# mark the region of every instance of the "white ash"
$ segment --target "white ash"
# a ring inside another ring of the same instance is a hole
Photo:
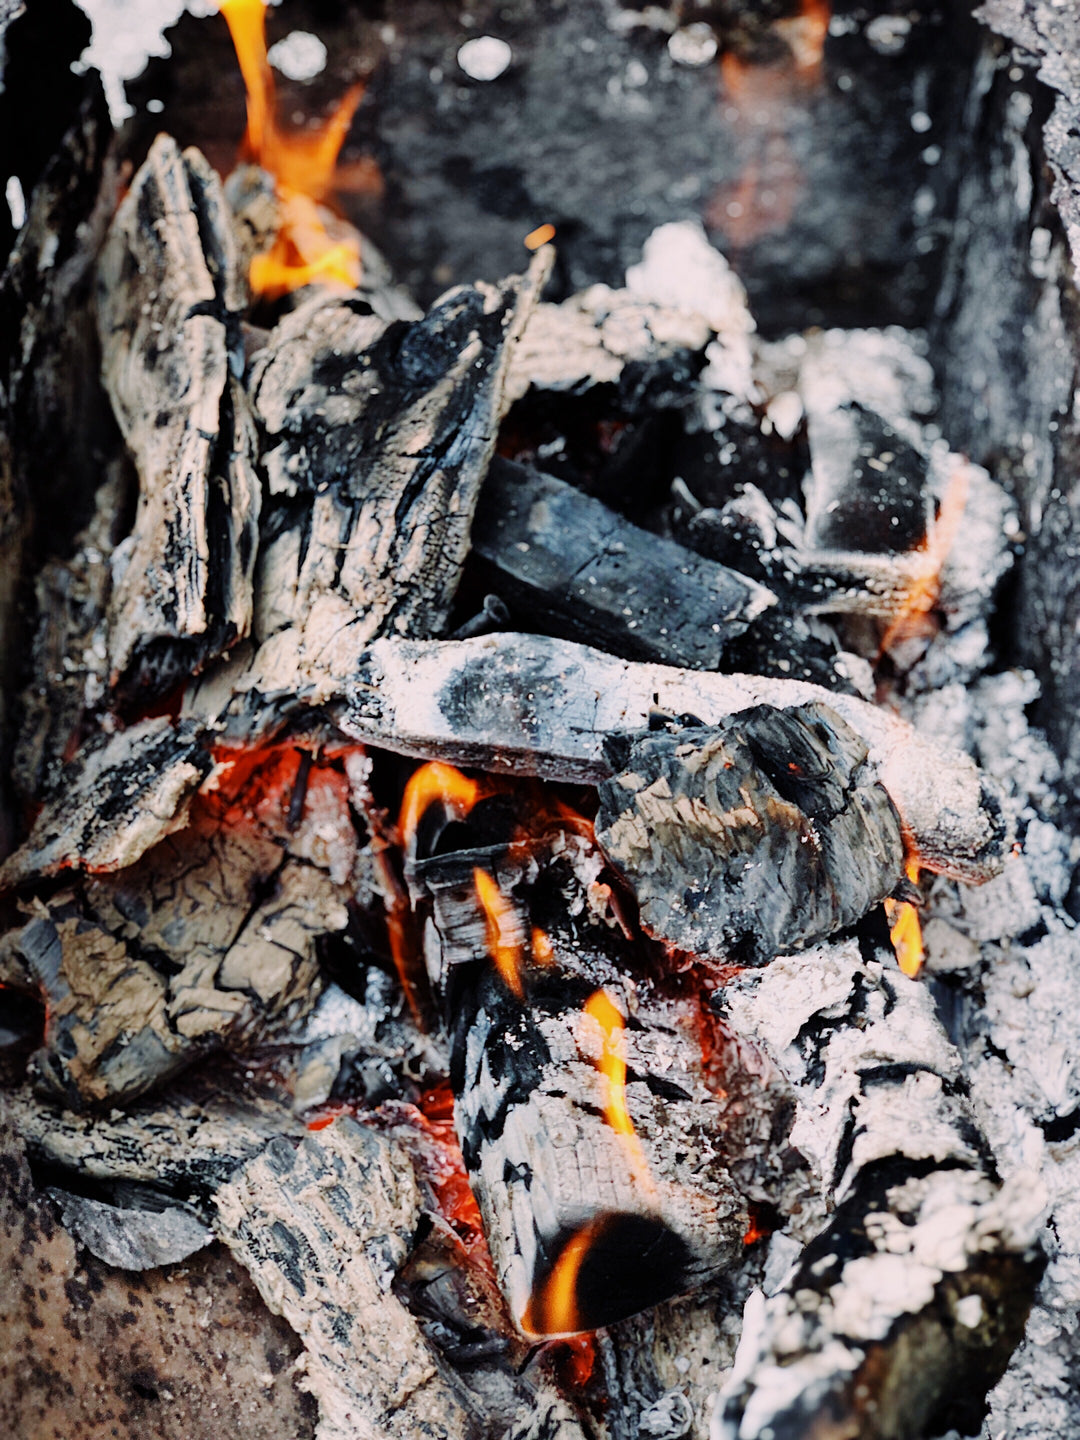
[[[457,62],[462,71],[472,79],[481,82],[490,82],[502,75],[511,65],[513,58],[512,49],[506,41],[494,36],[484,35],[472,39],[464,43],[457,52]]]
[[[267,61],[287,78],[296,81],[306,81],[312,79],[324,70],[327,62],[327,49],[319,37],[309,32],[297,30],[287,35],[270,47],[267,53]]]

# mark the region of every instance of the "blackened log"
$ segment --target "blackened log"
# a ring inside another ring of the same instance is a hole
[[[585,837],[561,835],[548,852],[531,846],[454,852],[414,864],[411,884],[432,903],[425,956],[446,1008],[458,1134],[503,1292],[515,1323],[526,1334],[565,1333],[602,1326],[690,1289],[743,1262],[752,1201],[789,1209],[806,1199],[805,1182],[785,1141],[788,1108],[782,1084],[754,1050],[731,1043],[720,1096],[706,1082],[696,998],[684,1002],[625,972],[626,945],[602,918],[602,893],[589,890],[602,862]],[[600,1065],[605,1037],[585,1002],[601,988],[620,1015],[627,1070],[625,1102],[635,1136],[617,1133],[606,1109],[611,1095]],[[474,873],[479,867],[496,878],[507,911],[499,924],[502,942],[519,953],[515,980],[492,959],[489,921],[478,898]],[[582,1261],[567,1303],[556,1300],[555,1270],[573,1250]]]
[[[524,277],[513,277],[498,287],[480,284],[451,291],[421,321],[385,324],[362,299],[316,298],[281,321],[253,365],[250,381],[253,404],[265,437],[262,457],[273,503],[264,522],[256,587],[255,650],[208,678],[190,700],[191,712],[214,715],[229,710],[247,737],[280,707],[319,702],[336,693],[369,642],[383,634],[432,635],[443,631],[466,556],[473,513],[506,403],[504,391],[508,359],[546,277],[551,257],[540,255]]]
[[[605,752],[618,773],[600,786],[596,839],[638,900],[642,925],[649,934],[686,953],[742,964],[766,962],[850,925],[894,891],[903,877],[904,847],[899,818],[884,788],[872,780],[866,744],[832,709],[816,702],[783,710],[758,705],[714,727],[675,729],[609,741]]]
[[[602,746],[609,735],[646,730],[657,709],[673,717],[689,714],[708,726],[760,703],[781,709],[817,701],[831,707],[866,742],[872,775],[884,786],[900,817],[905,841],[926,868],[977,883],[999,872],[1011,848],[1011,828],[998,787],[965,755],[922,738],[901,719],[856,697],[830,693],[812,684],[742,675],[722,675],[623,661],[577,644],[544,638],[508,634],[458,642],[377,641],[364,659],[338,719],[346,733],[394,751],[497,771],[598,784],[613,773]]]
[[[216,1231],[250,1273],[270,1310],[285,1317],[304,1343],[306,1354],[305,1384],[319,1402],[318,1440],[473,1440],[481,1431],[463,1386],[441,1361],[390,1286],[407,1255],[420,1216],[420,1199],[410,1161],[392,1142],[344,1117],[293,1147],[286,1139],[274,1140],[215,1193]]]
[[[249,632],[261,492],[254,466],[255,438],[246,396],[237,378],[243,366],[239,320],[245,298],[220,179],[197,150],[180,151],[170,136],[158,136],[116,214],[97,267],[97,303],[105,382],[119,425],[139,471],[140,499],[133,533],[123,550],[126,564],[113,597],[110,632],[111,678],[161,691],[185,677]]]
[[[10,887],[69,868],[114,872],[130,865],[167,835],[186,826],[191,800],[213,768],[213,759],[203,745],[197,726],[190,723],[175,724],[162,716],[90,742],[63,770],[23,846],[0,867],[0,887]]]
[[[800,1100],[792,1140],[815,1166],[832,1213],[773,1296],[752,1298],[732,1377],[719,1398],[712,1433],[721,1440],[755,1440],[768,1434],[792,1437],[855,1435],[871,1440],[913,1440],[956,1424],[970,1433],[986,1389],[998,1378],[1021,1335],[1039,1266],[1035,1238],[1045,1198],[1035,1177],[1000,1185],[962,1089],[959,1058],[939,1026],[927,989],[899,974],[885,950],[866,960],[851,940],[736,977],[716,998],[736,1032],[756,1038],[795,1086]]]
[[[557,479],[496,458],[484,484],[472,532],[472,553],[481,560],[494,588],[555,634],[599,646],[621,656],[708,670],[719,669],[729,640],[740,634],[775,599],[768,590],[745,577],[628,523],[605,505]]]

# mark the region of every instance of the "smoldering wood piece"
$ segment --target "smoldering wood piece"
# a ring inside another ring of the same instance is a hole
[[[250,742],[252,727],[272,723],[276,708],[319,703],[337,693],[367,645],[381,634],[432,635],[443,630],[468,550],[472,517],[505,407],[505,378],[509,357],[547,275],[551,256],[537,255],[526,276],[451,290],[421,321],[384,323],[363,299],[317,298],[283,318],[251,368],[252,401],[264,435],[262,457],[273,502],[264,521],[258,570],[254,651],[221,668],[193,693],[189,711],[214,716],[229,711],[232,731]]]
[[[987,1388],[996,1381],[1021,1335],[1039,1268],[1036,1237],[1045,1199],[1031,1176],[1001,1187],[965,1096],[958,1056],[940,1028],[926,988],[901,976],[884,950],[866,960],[853,940],[738,975],[717,997],[732,1028],[757,1040],[796,1087],[799,1109],[791,1139],[819,1173],[831,1213],[774,1295],[751,1300],[731,1380],[719,1398],[713,1432],[723,1440],[748,1440],[768,1434],[816,1436],[822,1413],[831,1416],[838,1434],[912,1439],[957,1425],[970,1431]]]
[[[483,1432],[463,1387],[439,1359],[410,1314],[392,1292],[393,1279],[407,1257],[420,1214],[420,1198],[409,1160],[392,1142],[344,1117],[293,1147],[286,1139],[274,1140],[215,1193],[216,1232],[250,1273],[269,1308],[286,1319],[306,1347],[304,1384],[319,1401],[318,1440],[416,1440],[472,1440]]]
[[[715,727],[672,728],[632,738],[612,737],[605,751],[617,774],[600,786],[596,833],[598,844],[637,898],[642,925],[650,935],[686,953],[742,964],[762,964],[852,924],[894,891],[904,876],[904,846],[899,818],[884,788],[873,781],[866,744],[833,709],[816,702],[783,710],[758,705]]]
[[[431,916],[424,946],[429,970],[443,998],[451,1040],[451,1070],[458,1134],[500,1283],[515,1324],[526,1334],[564,1333],[605,1325],[742,1264],[751,1200],[789,1209],[806,1198],[804,1178],[785,1140],[790,1108],[774,1071],[732,1040],[722,1068],[726,1098],[713,1092],[704,1070],[697,1000],[669,996],[625,971],[626,947],[602,917],[603,893],[588,890],[600,873],[601,859],[583,837],[562,836],[548,851],[526,845],[456,852],[414,864],[412,887],[430,898]],[[622,1016],[627,1072],[625,1104],[636,1139],[619,1133],[609,1117],[609,1085],[601,1069],[605,1033],[585,1004],[601,988]],[[502,943],[520,955],[516,986],[492,959],[489,926],[475,886],[477,868],[495,877],[507,912],[498,924]],[[576,1251],[581,1266],[560,1304],[552,1274]]]
[[[12,781],[21,800],[29,805],[54,789],[65,759],[77,744],[87,717],[105,697],[108,678],[106,616],[111,580],[107,557],[113,548],[126,491],[125,466],[114,461],[96,494],[94,518],[79,536],[72,556],[47,562],[37,574],[34,590],[36,622],[30,648],[30,675],[18,699],[18,729],[12,759]]]
[[[297,751],[269,755],[245,778],[219,776],[218,789],[199,797],[185,829],[163,840],[117,874],[93,876],[76,889],[39,901],[17,944],[48,1000],[44,1046],[32,1060],[32,1073],[43,1091],[71,1106],[129,1102],[201,1056],[224,1045],[246,1046],[293,1023],[312,1007],[321,989],[317,947],[322,937],[346,928],[347,903],[364,877],[359,840],[349,811],[347,778],[331,765],[315,764],[309,771],[300,823],[290,828],[289,815],[300,762]]]
[[[239,274],[248,275],[253,257],[270,249],[282,226],[282,204],[273,176],[254,163],[235,166],[224,182],[224,193],[229,206]],[[319,216],[333,244],[348,237],[358,245],[360,256],[360,278],[354,297],[366,302],[378,318],[388,322],[399,320],[413,321],[422,317],[422,312],[408,292],[395,285],[389,264],[377,247],[345,220],[325,206],[319,205]]]
[[[10,887],[72,868],[103,872],[126,868],[166,836],[187,824],[189,807],[197,791],[212,771],[214,763],[196,725],[159,716],[108,736],[97,736],[64,768],[38,816],[25,843],[0,866],[0,887]]]
[[[381,639],[365,655],[336,718],[346,734],[400,753],[496,771],[596,784],[612,776],[602,743],[611,734],[644,731],[657,711],[714,725],[743,710],[762,704],[782,709],[818,701],[831,707],[866,742],[871,773],[884,787],[900,815],[904,839],[926,867],[976,884],[999,873],[1011,849],[1012,831],[1000,789],[966,755],[922,738],[903,720],[856,697],[830,692],[806,682],[688,671],[653,664],[627,662],[581,645],[542,637],[504,634],[457,642]]]
[[[210,1070],[181,1077],[162,1096],[137,1102],[128,1112],[113,1111],[90,1115],[58,1107],[36,1095],[28,1084],[8,1095],[13,1123],[33,1162],[72,1176],[80,1188],[93,1188],[108,1196],[130,1185],[149,1187],[195,1205],[205,1219],[207,1198],[242,1164],[259,1153],[274,1137],[287,1136],[298,1142],[307,1129],[286,1105],[259,1093],[232,1070]]]
[[[484,484],[472,530],[472,551],[492,573],[493,587],[529,614],[568,638],[588,641],[623,656],[709,670],[720,668],[727,643],[775,600],[770,592],[753,581],[628,523],[605,505],[560,480],[496,458]]]
[[[116,586],[110,616],[110,663],[114,683],[143,684],[158,692],[183,679],[249,632],[261,491],[254,465],[256,442],[246,395],[237,378],[243,365],[239,320],[246,299],[220,179],[197,150],[181,151],[170,137],[160,134],[117,211],[97,267],[97,303],[104,380],[117,419],[140,476],[140,498],[133,531],[122,551],[126,564]]]

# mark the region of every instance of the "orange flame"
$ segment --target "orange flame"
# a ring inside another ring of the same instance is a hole
[[[431,805],[439,801],[452,817],[459,820],[465,819],[481,794],[479,783],[467,777],[454,767],[440,762],[428,762],[415,771],[406,783],[399,818],[399,831],[406,846],[413,842],[421,819]]]
[[[274,177],[281,206],[281,224],[270,249],[252,258],[248,279],[253,293],[272,300],[314,281],[354,289],[361,279],[359,241],[354,235],[336,242],[329,237],[317,207],[332,191],[338,155],[365,87],[358,84],[350,89],[327,122],[308,134],[285,134],[276,122],[274,85],[266,49],[264,0],[223,0],[220,7],[232,37],[247,94],[246,147],[257,162]]]
[[[518,917],[512,905],[502,894],[495,880],[482,868],[475,868],[473,873],[478,899],[485,913],[488,951],[505,983],[519,1000],[525,998],[521,974],[522,950]]]
[[[605,1120],[622,1139],[634,1174],[639,1183],[651,1190],[653,1184],[650,1169],[627,1108],[626,1093],[625,1025],[621,1014],[605,989],[598,989],[584,1005],[584,1013],[598,1024],[603,1035],[603,1047],[598,1066],[606,1081],[607,1097],[604,1108]]]
[[[565,1244],[549,1274],[537,1293],[531,1297],[521,1320],[521,1328],[528,1334],[549,1336],[572,1335],[584,1329],[577,1303],[577,1288],[580,1272],[586,1256],[607,1224],[609,1217],[602,1214],[577,1230]]]
[[[899,967],[904,975],[914,979],[920,973],[924,959],[921,925],[917,908],[910,903],[886,900],[885,906],[890,925],[890,937],[896,953]],[[917,859],[908,859],[906,866],[907,877],[914,883],[918,881],[920,869]]]
[[[970,473],[967,465],[961,464],[950,478],[941,501],[936,519],[930,526],[919,550],[926,557],[925,572],[911,583],[902,609],[886,630],[879,649],[883,655],[897,642],[915,636],[940,598],[942,569],[956,541],[961,521],[966,508],[970,487]]]

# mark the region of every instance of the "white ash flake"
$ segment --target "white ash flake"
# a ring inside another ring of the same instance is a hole
[[[297,30],[284,37],[269,48],[267,58],[270,64],[289,79],[300,82],[312,79],[325,69],[328,56],[325,44],[315,35],[309,32]]]
[[[494,36],[484,35],[466,41],[457,52],[457,63],[464,73],[477,82],[490,82],[502,75],[512,65],[513,51],[506,41]]]

